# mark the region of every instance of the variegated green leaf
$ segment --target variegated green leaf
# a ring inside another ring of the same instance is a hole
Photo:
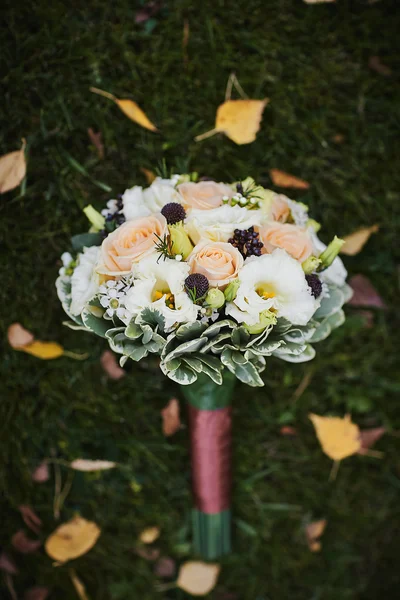
[[[207,338],[197,338],[199,339],[192,340],[179,345],[166,356],[164,360],[167,361],[190,353],[199,351],[207,342]]]
[[[188,366],[182,364],[179,368],[174,371],[167,373],[168,377],[181,385],[189,385],[193,383],[197,378],[197,374]]]
[[[255,366],[252,363],[248,362],[242,365],[237,365],[235,370],[235,374],[238,379],[244,383],[252,387],[263,387],[264,383],[259,374]]]
[[[126,328],[125,333],[128,338],[132,339],[136,339],[140,338],[143,334],[143,332],[140,326],[135,323],[135,319],[133,317],[129,324]]]
[[[136,318],[135,322],[140,326],[148,325],[153,330],[158,329],[163,333],[165,329],[165,319],[163,315],[157,310],[153,308],[148,307],[143,309]]]
[[[231,333],[229,332],[224,332],[226,333],[221,333],[212,338],[202,347],[201,351],[202,353],[206,353],[215,346],[219,345],[220,344],[225,340],[230,340],[231,338]],[[201,338],[204,339],[208,339],[206,338]]]
[[[285,342],[281,346],[274,351],[273,354],[275,356],[298,355],[302,353],[306,348],[306,344],[298,344],[291,342]]]
[[[83,322],[80,315],[74,315],[70,312],[71,298],[71,281],[70,277],[60,275],[56,281],[56,288],[58,297],[66,314],[78,325],[83,326]]]
[[[344,303],[344,295],[342,291],[338,288],[329,287],[329,297],[325,297],[322,299],[320,307],[317,310],[314,315],[314,319],[319,319],[327,317],[337,312],[341,308]]]
[[[303,352],[299,354],[295,355],[296,354],[279,355],[279,358],[287,362],[296,363],[300,363],[309,361],[314,358],[316,353],[314,349],[311,345],[307,345]],[[276,353],[273,354],[276,356]]]
[[[193,357],[185,356],[181,359],[185,362],[196,372],[198,373],[202,372],[202,362],[198,359]]]
[[[200,322],[200,321],[196,321],[192,323],[187,323],[180,326],[176,331],[176,336],[180,342],[188,341],[200,337],[207,327],[207,325]]]
[[[89,330],[98,335],[102,337],[106,337],[106,333],[110,328],[110,322],[102,318],[97,318],[90,312],[88,308],[86,308],[82,311],[81,315],[83,323]]]
[[[224,320],[216,322],[211,325],[202,333],[201,337],[206,337],[210,339],[214,337],[219,334],[222,329],[226,328],[233,329],[237,327],[237,324],[229,319]]]
[[[206,364],[202,361],[203,362],[202,367],[202,372],[208,376],[213,381],[218,385],[222,385],[223,381],[223,379],[222,375],[220,371],[217,371],[211,368]]]

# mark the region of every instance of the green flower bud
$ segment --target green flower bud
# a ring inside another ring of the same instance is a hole
[[[320,271],[329,267],[337,256],[339,252],[345,241],[335,236],[334,238],[327,247],[321,254],[319,258],[321,262],[319,269]]]
[[[307,222],[306,225],[307,227],[311,227],[314,231],[316,234],[321,228],[321,224],[315,220],[310,218]]]
[[[224,305],[225,301],[225,298],[224,293],[220,290],[216,288],[211,288],[208,292],[205,300],[206,304],[210,306],[211,308],[216,309],[220,308]]]
[[[83,210],[90,223],[91,223],[95,232],[99,231],[103,229],[105,225],[105,218],[95,209],[94,209],[92,205],[87,205]]]
[[[303,270],[306,275],[313,273],[319,267],[321,263],[320,259],[314,256],[309,256],[302,264],[302,266]]]
[[[244,326],[250,334],[256,334],[260,333],[264,330],[269,326],[275,324],[277,320],[276,316],[271,310],[267,310],[260,313],[260,321],[253,325],[247,325],[245,322]]]
[[[234,280],[225,288],[224,293],[225,298],[227,302],[230,302],[234,300],[236,296],[240,283],[238,279],[237,279],[235,280]]]
[[[171,241],[172,249],[172,253],[175,255],[181,255],[184,261],[189,255],[193,251],[193,246],[190,240],[188,235],[184,229],[182,222],[176,223],[178,224],[168,226]]]

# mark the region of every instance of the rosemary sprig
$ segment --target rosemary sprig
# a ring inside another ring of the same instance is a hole
[[[158,241],[155,247],[160,256],[157,258],[157,263],[159,263],[160,258],[163,257],[164,261],[168,258],[173,260],[175,257],[173,253],[172,254],[173,242],[168,234],[164,234],[164,238],[162,238],[156,234],[154,234]]]

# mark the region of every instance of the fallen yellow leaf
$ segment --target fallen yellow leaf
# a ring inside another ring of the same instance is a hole
[[[27,330],[19,323],[12,323],[8,328],[7,335],[8,341],[10,345],[13,349],[20,349],[34,341],[34,337],[32,333]]]
[[[176,584],[182,590],[194,596],[200,596],[208,594],[216,585],[220,570],[220,566],[218,564],[206,563],[199,561],[189,561],[181,565]]]
[[[310,185],[308,182],[278,169],[272,169],[269,171],[271,179],[274,185],[281,187],[291,188],[298,189],[309,189]]]
[[[215,128],[212,130],[195,138],[195,141],[200,141],[209,137],[217,133],[223,133],[234,142],[239,145],[251,143],[256,139],[256,135],[259,130],[263,112],[265,107],[269,100],[268,98],[261,100],[250,100],[246,99],[232,100],[228,100],[221,104],[217,110]]]
[[[103,470],[108,470],[116,467],[117,463],[109,461],[101,460],[96,460],[80,459],[78,458],[71,462],[69,466],[73,469],[78,471],[89,472]]]
[[[140,535],[139,538],[142,543],[147,544],[152,544],[160,535],[160,528],[156,526],[152,526],[154,527],[149,527],[143,530]]]
[[[76,574],[75,570],[71,569],[70,568],[69,573],[70,577],[78,596],[81,600],[89,600],[89,597],[87,596],[85,586]]]
[[[50,535],[45,544],[45,550],[50,557],[61,563],[74,559],[87,553],[96,543],[101,531],[97,524],[86,520],[80,517],[76,517],[61,525]]]
[[[163,422],[162,426],[163,434],[167,437],[171,436],[177,432],[181,427],[179,401],[175,398],[171,398],[167,405],[161,412]]]
[[[9,153],[0,157],[0,193],[4,193],[17,187],[23,180],[26,174],[26,164],[25,155],[26,141],[23,137],[22,142],[22,146],[20,150]]]
[[[360,431],[358,426],[351,422],[351,418],[348,414],[344,418],[334,417],[324,417],[314,414],[310,414],[309,417],[315,428],[317,437],[324,453],[335,461],[339,461],[358,452],[361,446]]]
[[[151,184],[156,178],[156,176],[153,171],[143,167],[140,168],[141,171],[145,176],[148,184],[151,185]]]
[[[144,111],[139,107],[137,103],[132,100],[128,99],[119,99],[112,94],[94,87],[90,87],[90,91],[97,94],[107,98],[115,102],[123,113],[131,120],[135,122],[144,128],[154,132],[158,131],[157,127],[150,121]]]
[[[322,519],[310,523],[305,527],[305,531],[308,545],[311,552],[319,552],[321,549],[321,543],[319,539],[323,534],[327,524],[327,519]]]
[[[49,360],[58,358],[64,354],[64,350],[62,346],[55,342],[51,342],[33,341],[33,342],[18,349],[41,359],[45,360]]]
[[[353,233],[349,235],[344,237],[345,243],[340,249],[340,253],[350,256],[353,256],[359,253],[368,240],[371,235],[379,230],[379,226],[376,224],[372,226],[360,229]]]

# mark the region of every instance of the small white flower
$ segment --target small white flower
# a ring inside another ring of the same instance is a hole
[[[126,324],[128,324],[132,316],[128,310],[125,307],[126,290],[130,287],[122,281],[108,280],[104,285],[100,286],[98,291],[99,295],[99,301],[102,307],[106,309],[105,317],[111,319],[115,314]]]
[[[273,310],[277,317],[284,317],[293,324],[304,325],[309,321],[315,311],[317,305],[311,293],[300,264],[283,250],[277,249],[271,254],[267,254],[260,257],[248,259],[239,274],[240,285],[235,300],[226,305],[226,314],[230,315],[239,322],[244,322],[250,325],[258,323],[260,319],[260,313],[267,310]]]
[[[182,261],[183,258],[181,254],[177,254],[176,256],[175,254],[175,260],[179,262]]]
[[[84,248],[83,253],[78,254],[77,265],[71,277],[71,301],[70,310],[72,315],[80,315],[87,302],[96,295],[99,286],[97,273],[95,271],[95,267],[97,263],[100,252],[100,247],[93,246],[89,248]]]
[[[71,262],[73,262],[73,258],[71,254],[68,252],[64,252],[61,256],[61,260],[63,264],[63,267],[68,268]]]

